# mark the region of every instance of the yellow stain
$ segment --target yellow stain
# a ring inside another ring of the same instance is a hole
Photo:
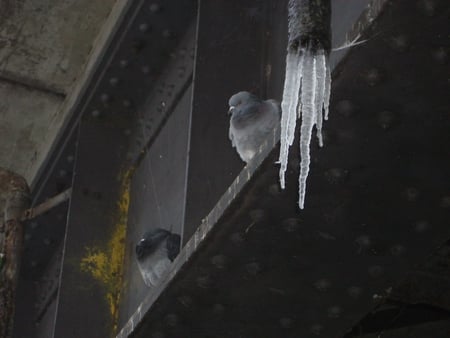
[[[82,271],[90,273],[93,278],[103,285],[106,291],[106,300],[108,304],[113,324],[113,332],[117,331],[119,308],[122,287],[123,271],[123,265],[125,250],[125,241],[130,194],[130,184],[131,170],[121,175],[121,183],[120,196],[117,205],[117,209],[114,229],[108,242],[105,247],[86,247],[85,251],[85,255],[81,260],[80,266]]]

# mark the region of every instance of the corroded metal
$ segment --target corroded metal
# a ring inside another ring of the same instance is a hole
[[[311,44],[312,49],[319,48],[330,52],[331,44],[331,2],[328,0],[289,0],[289,38],[288,49],[297,50],[299,47],[304,48]]]
[[[0,276],[0,337],[10,337],[12,333],[12,326],[14,314],[15,294],[23,242],[23,227],[20,222],[20,218],[24,210],[29,206],[30,200],[30,193],[28,185],[25,179],[18,175],[6,169],[0,168],[0,251],[1,255]]]
[[[21,221],[29,220],[34,218],[57,206],[62,203],[70,199],[72,188],[69,188],[64,191],[51,198],[48,199],[44,202],[32,208],[26,209],[22,214],[20,218]]]

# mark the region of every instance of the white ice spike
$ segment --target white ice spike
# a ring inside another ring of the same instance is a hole
[[[319,146],[323,147],[322,128],[323,120],[328,119],[331,79],[328,56],[324,50],[318,50],[308,47],[295,52],[289,51],[286,60],[286,73],[282,105],[280,155],[279,159],[280,165],[280,187],[285,189],[285,173],[287,168],[289,148],[293,143],[295,136],[296,119],[301,117],[300,138],[300,164],[299,187],[299,199],[298,204],[300,209],[304,208],[306,189],[306,183],[309,171],[310,161],[310,146],[313,127],[316,126]]]
[[[286,60],[286,71],[285,80],[282,103],[281,104],[282,109],[281,128],[280,153],[279,159],[280,165],[280,185],[283,190],[285,187],[285,172],[287,168],[289,147],[292,145],[294,139],[298,105],[302,71],[301,72],[303,53],[292,53],[288,52]]]
[[[329,105],[331,89],[331,72],[328,58],[326,55],[325,60],[325,67],[326,71],[325,76],[325,86],[324,103],[323,101],[324,109],[324,119],[328,121],[329,109]]]
[[[324,146],[323,145],[322,130],[323,114],[322,110],[324,105],[325,87],[326,75],[326,63],[325,54],[321,50],[316,57],[316,62],[315,73],[316,83],[315,94],[316,92],[315,101],[315,106],[316,126],[318,142],[320,147]]]
[[[300,164],[299,189],[299,205],[300,209],[304,209],[304,203],[306,191],[306,180],[309,172],[310,158],[310,146],[312,130],[315,123],[315,112],[317,80],[316,77],[316,57],[309,51],[307,51],[304,60],[301,97],[302,107],[300,138],[300,155],[301,159]]]

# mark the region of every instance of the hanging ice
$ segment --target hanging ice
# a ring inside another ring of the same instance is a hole
[[[316,40],[311,39],[311,34],[315,39],[317,34],[323,34],[321,30],[328,30],[320,27],[316,29],[312,18],[318,18],[310,13],[317,9],[305,0],[289,0],[289,31],[290,39],[286,62],[286,72],[282,105],[280,156],[280,186],[285,189],[285,172],[287,168],[289,148],[293,143],[295,136],[296,119],[301,116],[300,141],[300,149],[299,206],[303,210],[306,191],[306,182],[309,171],[310,161],[310,145],[313,127],[316,126],[319,145],[323,147],[322,132],[322,122],[328,118],[331,79],[328,58],[327,42],[322,44]],[[300,38],[307,42],[301,46]],[[323,6],[327,6],[325,0]]]

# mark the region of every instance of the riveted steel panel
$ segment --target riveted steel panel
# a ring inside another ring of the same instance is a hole
[[[448,26],[443,3],[432,8],[419,4],[413,7],[407,0],[389,2],[381,16],[363,37],[372,41],[354,48],[334,74],[330,119],[326,125],[326,145],[322,150],[312,145],[312,162],[305,210],[300,213],[296,207],[297,194],[298,160],[294,154],[289,171],[286,191],[278,190],[277,148],[272,152],[199,248],[152,307],[133,337],[170,337],[174,336],[193,337],[338,337],[344,335],[364,313],[371,310],[406,273],[414,265],[450,236],[449,223],[449,134],[447,82],[448,52],[443,31]]]

